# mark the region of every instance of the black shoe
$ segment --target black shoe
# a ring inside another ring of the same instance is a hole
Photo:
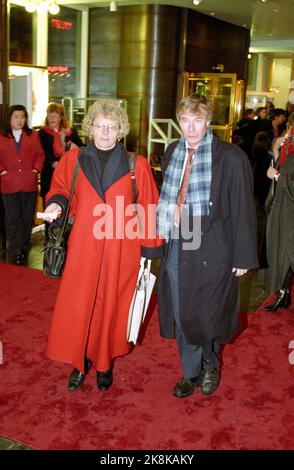
[[[184,377],[178,382],[173,390],[173,395],[179,398],[182,398],[190,396],[193,392],[196,386],[200,384],[200,381],[201,375],[197,376],[190,379],[185,379]]]
[[[112,369],[107,370],[109,371],[101,372],[97,372],[97,386],[101,391],[105,391],[109,389],[111,386],[113,382],[113,374]]]
[[[68,390],[71,391],[75,391],[79,389],[84,382],[85,378],[91,367],[92,363],[89,359],[85,359],[85,372],[83,373],[78,370],[79,369],[74,368],[70,375],[68,385]]]
[[[204,367],[202,372],[201,385],[200,383],[201,392],[205,395],[209,395],[213,393],[216,389],[217,388],[220,381],[220,369],[216,367],[211,363],[207,361],[204,361]]]
[[[263,308],[264,311],[274,312],[279,308],[288,308],[291,304],[291,298],[290,293],[289,291],[285,289],[281,289],[279,295],[274,303]]]

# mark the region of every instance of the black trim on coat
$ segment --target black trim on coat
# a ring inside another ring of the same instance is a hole
[[[164,253],[164,249],[163,244],[162,246],[156,247],[151,247],[153,248],[142,246],[141,249],[141,256],[146,258],[149,259],[153,259],[160,258],[162,257]]]
[[[56,226],[61,226],[64,220],[65,215],[68,204],[68,198],[66,198],[66,196],[59,194],[57,194],[48,199],[48,200],[46,203],[46,207],[48,207],[50,203],[55,203],[59,204],[62,209],[62,213],[60,217],[57,219],[55,221]]]
[[[101,169],[99,159],[95,147],[94,141],[90,141],[86,148],[81,150],[79,156],[79,163],[81,168],[91,185],[105,203],[105,193],[108,188],[117,181],[128,173],[129,173],[128,156],[124,146],[120,143],[117,144],[106,166],[102,179],[101,178]]]

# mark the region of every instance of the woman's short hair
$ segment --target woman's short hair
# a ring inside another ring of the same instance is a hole
[[[60,115],[61,119],[61,123],[60,123],[62,128],[68,128],[69,126],[69,122],[65,114],[65,109],[63,105],[58,103],[52,102],[50,102],[47,107],[46,112],[46,114],[45,125],[48,126],[48,115],[52,113],[56,113]]]
[[[193,93],[189,95],[182,98],[178,104],[176,112],[177,119],[179,120],[181,115],[183,111],[188,111],[194,114],[205,114],[207,120],[211,120],[211,106],[209,102],[205,96],[197,93]]]
[[[98,115],[103,115],[104,117],[113,121],[119,126],[119,131],[118,140],[124,137],[128,134],[130,127],[127,114],[125,110],[121,107],[119,102],[113,99],[102,99],[96,101],[89,109],[83,121],[83,130],[90,138],[92,133],[92,129],[94,122]]]

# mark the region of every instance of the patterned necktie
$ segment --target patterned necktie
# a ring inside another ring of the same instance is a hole
[[[190,174],[192,169],[193,158],[196,151],[195,148],[188,148],[188,157],[182,180],[182,182],[179,191],[177,201],[177,205],[175,211],[174,217],[175,227],[179,227],[182,210],[186,200]]]

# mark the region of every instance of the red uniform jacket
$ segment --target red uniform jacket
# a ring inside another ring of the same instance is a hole
[[[86,148],[82,150],[79,159],[80,167],[70,213],[75,216],[73,227],[70,237],[66,264],[52,320],[47,353],[50,358],[71,364],[79,370],[83,372],[85,355],[92,360],[97,370],[102,371],[109,370],[112,358],[126,354],[130,351],[130,345],[126,339],[128,313],[138,274],[141,255],[153,258],[161,256],[162,242],[156,235],[155,207],[158,201],[158,192],[147,159],[138,155],[135,172],[138,195],[138,203],[147,215],[145,222],[145,233],[142,238],[126,236],[125,232],[127,227],[131,230],[132,223],[137,220],[134,210],[129,212],[124,210],[132,204],[133,194],[127,154],[122,144],[118,144],[105,169],[102,180],[99,176],[100,166],[93,142],[90,142]],[[57,202],[64,206],[67,201],[78,150],[74,149],[66,153],[61,159],[54,173],[47,203]],[[148,215],[148,204],[154,204],[154,211]]]
[[[42,170],[45,157],[39,139],[38,133],[33,131],[31,135],[28,135],[22,131],[20,147],[18,151],[14,138],[10,135],[7,138],[0,134],[0,173],[7,169],[7,174],[0,176],[0,193],[34,192],[38,190],[38,180],[37,173],[32,171],[33,169],[37,170],[39,174]]]

